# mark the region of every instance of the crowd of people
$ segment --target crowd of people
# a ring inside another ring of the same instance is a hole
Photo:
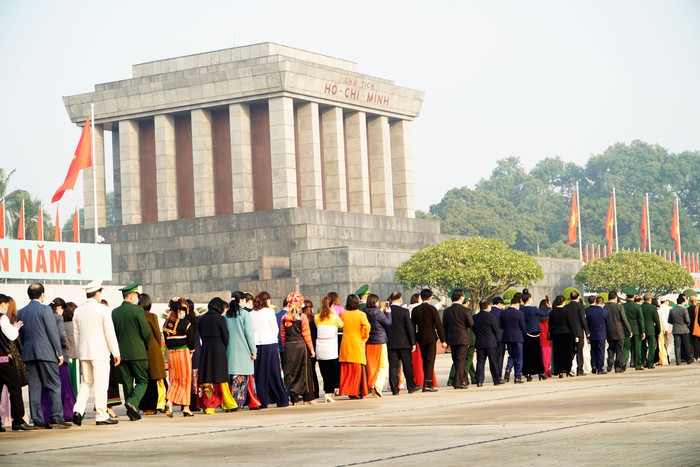
[[[234,292],[228,302],[216,296],[207,304],[207,311],[199,316],[192,301],[182,297],[171,298],[163,325],[151,310],[152,299],[134,283],[120,289],[124,302],[112,310],[102,298],[102,282],[97,280],[85,285],[86,301],[79,306],[56,297],[47,307],[43,284],[31,284],[28,289],[29,304],[18,311],[15,300],[0,293],[0,383],[9,397],[0,408],[4,419],[10,418],[12,430],[57,429],[82,425],[90,395],[94,393],[95,425],[115,425],[119,418],[112,408],[123,403],[130,421],[161,413],[172,419],[178,408],[183,417],[226,411],[316,404],[321,394],[316,368],[318,364],[325,402],[334,404],[338,396],[382,398],[387,381],[390,394],[438,391],[434,367],[438,345],[450,352],[453,365],[446,385],[459,389],[484,385],[487,360],[493,385],[524,382],[584,375],[584,348],[589,348],[592,374],[648,369],[670,364],[669,345],[673,343],[675,364],[692,363],[700,358],[700,330],[696,297],[678,296],[675,304],[627,289],[623,306],[616,292],[587,298],[587,308],[577,292],[541,300],[536,307],[527,288],[507,301],[500,297],[479,300],[475,311],[470,306],[470,293],[456,288],[448,294],[452,304],[440,312],[444,299],[435,304],[432,290],[424,289],[404,303],[402,293],[395,290],[384,302],[364,284],[341,304],[339,293],[331,292],[322,299],[319,310],[299,292],[289,293],[278,312],[269,293]],[[31,425],[26,417],[21,387],[28,385]]]

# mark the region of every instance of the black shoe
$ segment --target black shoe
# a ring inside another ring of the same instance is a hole
[[[23,422],[22,424],[16,425],[12,424],[12,430],[15,431],[31,431],[36,429],[36,427],[26,424],[28,423]]]
[[[510,371],[506,371],[506,372],[503,379],[504,379],[505,382],[509,382],[510,380]]]
[[[53,427],[48,423],[34,423],[33,425],[35,429],[52,429]]]
[[[612,371],[613,367],[609,365],[608,367],[607,365],[607,372],[610,373]]]
[[[76,426],[81,426],[82,422],[82,417],[80,413],[74,411],[72,419],[73,424],[78,425]]]
[[[548,378],[545,374],[540,374],[539,373],[538,378],[540,381],[545,380],[549,379]]]
[[[134,421],[142,419],[137,408],[131,403],[127,402],[125,405],[128,417],[129,417],[130,421]]]
[[[514,383],[515,384],[522,384],[525,382],[520,378],[515,378]]]
[[[608,373],[606,370],[601,370],[603,369],[599,370],[598,369],[598,374],[600,375],[604,375]]]
[[[640,371],[642,371],[646,369],[642,367],[637,367],[639,368],[635,368],[635,370]]]
[[[6,432],[6,429],[2,426],[0,426],[0,433],[2,433]]]
[[[408,393],[410,394],[414,393],[419,390],[421,389],[421,387],[417,385],[415,385],[408,389]]]
[[[98,426],[107,425],[113,425],[118,424],[118,420],[114,420],[114,419],[109,418],[106,420],[100,421],[96,421],[96,425]]]
[[[558,378],[561,379],[565,376],[564,375],[563,373],[559,373]]]
[[[527,382],[531,382],[533,378],[531,377],[533,376],[527,375],[526,376],[526,380]]]
[[[70,428],[72,425],[68,422],[60,420],[54,419],[55,420],[51,420],[50,425],[55,428],[63,429]]]
[[[614,372],[617,373],[621,373],[625,371],[621,368],[615,368]]]
[[[598,370],[594,368],[591,370],[592,375],[593,374],[597,374]]]
[[[194,414],[191,412],[187,412],[183,411],[183,417],[194,417]]]
[[[576,376],[584,376],[587,374],[584,371],[580,370],[581,371],[577,371]]]
[[[483,387],[483,383],[477,383],[477,387]]]

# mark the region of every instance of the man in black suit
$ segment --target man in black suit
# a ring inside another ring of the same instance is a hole
[[[402,292],[394,291],[389,298],[391,313],[391,325],[387,331],[387,342],[389,365],[389,381],[392,394],[399,395],[399,370],[402,366],[407,388],[410,394],[421,388],[415,384],[414,379],[411,356],[411,352],[415,350],[415,333],[408,310],[402,306]]]
[[[513,383],[518,384],[523,383],[522,379],[523,349],[523,336],[525,329],[524,313],[520,309],[522,294],[519,292],[514,294],[509,308],[501,312],[500,317],[500,326],[502,330],[502,339],[507,348],[509,355],[505,372],[506,376],[504,380],[508,381],[511,368],[514,368],[515,377]]]
[[[30,412],[34,425],[39,428],[69,428],[70,424],[63,419],[63,406],[61,396],[61,384],[58,367],[64,362],[57,324],[50,307],[42,303],[44,299],[44,286],[39,283],[32,283],[28,289],[28,295],[31,301],[28,305],[19,310],[17,320],[24,322],[19,332],[23,347],[22,352],[22,359],[26,365],[29,390]],[[51,402],[51,419],[49,424],[44,419],[41,404],[42,388],[44,388]]]
[[[685,294],[680,294],[677,300],[677,306],[671,309],[669,313],[668,323],[672,325],[672,332],[674,339],[674,345],[676,361],[677,366],[681,364],[683,358],[682,353],[684,351],[687,356],[687,363],[690,364],[693,362],[689,338],[690,332],[689,328],[690,324],[689,313],[682,303],[685,303]]]
[[[473,329],[475,336],[475,344],[477,355],[476,377],[477,383],[477,387],[482,387],[484,382],[485,362],[488,357],[490,371],[494,385],[502,384],[500,377],[500,369],[497,361],[498,355],[497,348],[499,336],[501,332],[497,317],[491,313],[492,308],[490,300],[486,299],[482,299],[479,304],[480,311],[473,316]]]
[[[577,376],[584,376],[584,358],[583,349],[585,343],[583,338],[585,333],[586,337],[590,337],[585,315],[585,306],[581,303],[579,293],[575,290],[570,293],[570,302],[565,307],[566,313],[572,315],[572,327],[571,331],[574,342],[574,349],[577,365]]]
[[[468,329],[474,325],[470,310],[462,305],[462,300],[464,296],[464,292],[460,289],[454,289],[451,296],[452,304],[444,310],[443,317],[443,324],[445,332],[446,341],[451,349],[451,355],[455,372],[453,388],[458,389],[464,389],[468,388],[468,381],[465,377],[465,365],[467,349],[470,344]]]
[[[436,343],[438,339],[442,342],[443,349],[447,347],[444,330],[443,326],[436,308],[429,303],[432,296],[432,291],[428,289],[423,289],[420,293],[422,303],[414,308],[412,312],[411,320],[416,330],[416,340],[420,348],[423,360],[424,379],[423,392],[438,392],[433,386],[432,376],[434,371],[434,366],[436,354]]]
[[[607,372],[611,372],[614,367],[616,373],[625,371],[622,364],[622,353],[625,336],[630,337],[632,336],[631,328],[624,311],[615,291],[610,291],[608,295],[608,302],[605,303],[604,307],[608,312],[607,341],[608,339],[608,351]]]
[[[499,332],[497,338],[496,355],[496,359],[498,374],[501,375],[503,368],[503,363],[505,355],[505,346],[502,339],[503,332],[500,326],[500,316],[502,312],[505,308],[503,298],[499,297],[494,297],[492,301],[491,314],[495,316],[498,323],[499,328]],[[499,375],[499,381],[501,380]]]

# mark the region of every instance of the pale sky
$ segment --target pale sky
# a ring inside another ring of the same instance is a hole
[[[61,96],[93,91],[95,84],[130,78],[132,64],[243,45],[269,41],[357,62],[358,71],[426,92],[422,113],[412,124],[416,207],[425,211],[451,187],[470,186],[489,176],[498,159],[518,155],[529,170],[542,158],[556,155],[579,164],[613,144],[637,139],[661,145],[673,152],[700,150],[700,1],[443,1],[196,1],[0,1],[0,167],[17,170],[9,189],[22,188],[43,199],[50,214],[56,209],[47,203],[64,178],[81,131],[69,121]],[[81,178],[75,190],[63,196],[61,218],[65,220],[76,204],[82,205]]]

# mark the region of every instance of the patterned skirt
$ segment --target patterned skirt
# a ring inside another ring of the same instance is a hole
[[[182,349],[168,349],[169,387],[165,398],[176,405],[189,405],[190,401],[192,374],[192,365],[190,351],[186,348]]]

